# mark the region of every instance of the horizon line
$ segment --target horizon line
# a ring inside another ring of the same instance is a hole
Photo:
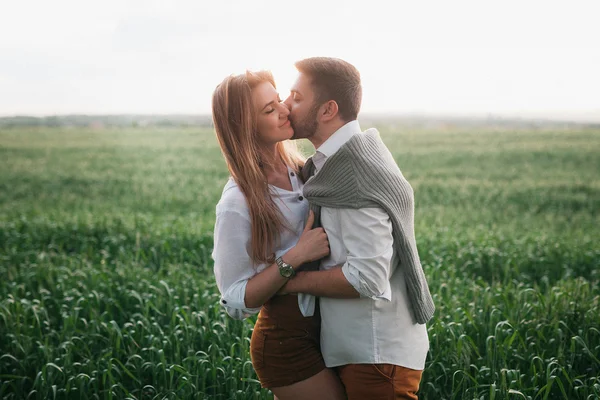
[[[600,109],[576,111],[570,110],[526,111],[486,112],[443,112],[409,111],[405,112],[381,111],[364,111],[360,113],[358,118],[380,117],[403,118],[428,118],[490,120],[496,119],[530,121],[536,121],[584,123],[600,124]],[[133,112],[113,113],[74,113],[56,113],[52,114],[22,113],[0,114],[0,119],[23,118],[35,118],[39,119],[48,118],[85,117],[93,118],[110,117],[144,117],[148,118],[163,117],[179,117],[212,118],[211,112],[199,113],[186,113],[182,112],[170,113],[148,113],[144,112],[138,113]]]

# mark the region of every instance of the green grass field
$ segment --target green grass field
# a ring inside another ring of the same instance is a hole
[[[249,359],[249,340],[254,320],[233,321],[220,309],[210,258],[215,205],[228,174],[211,130],[198,128],[166,129],[115,129],[17,128],[0,130],[0,399],[270,399],[273,395],[260,389]],[[380,126],[383,137],[415,191],[417,244],[438,310],[428,328],[431,348],[419,395],[424,399],[600,399],[600,130],[444,128],[429,129]]]

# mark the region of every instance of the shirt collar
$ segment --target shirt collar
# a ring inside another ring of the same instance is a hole
[[[358,120],[354,120],[345,124],[332,134],[316,151],[312,159],[317,170],[321,169],[328,157],[330,157],[336,152],[348,141],[356,134],[361,132],[360,126]]]

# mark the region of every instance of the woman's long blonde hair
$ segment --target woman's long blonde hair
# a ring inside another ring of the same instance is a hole
[[[268,71],[248,72],[244,74],[226,77],[215,89],[212,100],[212,114],[217,138],[231,175],[245,196],[248,205],[251,222],[251,257],[255,263],[274,263],[274,249],[277,245],[282,230],[286,228],[281,212],[271,197],[262,158],[257,136],[257,116],[250,92],[260,83],[269,82],[275,87],[275,83],[272,74]],[[277,152],[282,161],[298,173],[305,161],[293,141],[287,140],[276,144]]]

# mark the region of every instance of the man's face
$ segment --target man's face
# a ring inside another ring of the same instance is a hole
[[[319,105],[315,103],[315,94],[309,77],[300,73],[296,81],[292,86],[290,96],[286,99],[284,103],[290,110],[289,118],[294,132],[292,139],[310,138],[315,135],[318,127],[317,115],[319,109]]]

